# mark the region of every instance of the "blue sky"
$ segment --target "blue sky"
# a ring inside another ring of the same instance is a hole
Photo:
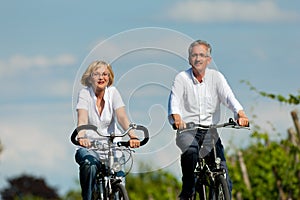
[[[78,171],[74,158],[74,148],[67,139],[75,126],[74,109],[76,93],[80,87],[78,78],[89,62],[94,59],[103,59],[111,63],[116,74],[115,86],[119,88],[132,121],[147,125],[152,137],[148,146],[137,151],[136,162],[160,158],[152,169],[165,168],[174,171],[179,171],[177,160],[179,153],[173,143],[174,135],[166,120],[168,92],[176,73],[189,67],[186,61],[188,44],[195,39],[203,39],[212,43],[214,64],[210,67],[218,69],[226,76],[229,83],[250,117],[255,114],[258,118],[252,118],[253,122],[270,131],[273,125],[277,130],[272,132],[272,139],[285,137],[287,128],[293,127],[289,112],[298,107],[285,105],[259,96],[250,90],[241,80],[248,80],[259,90],[286,95],[298,92],[299,88],[300,11],[300,3],[295,0],[286,2],[278,1],[219,1],[183,1],[175,0],[157,1],[87,1],[16,1],[2,1],[0,9],[0,22],[1,26],[0,39],[1,48],[0,55],[0,89],[1,93],[0,104],[0,139],[4,146],[4,150],[0,157],[0,189],[6,185],[6,179],[23,173],[27,173],[45,178],[50,185],[58,188],[61,194],[74,187]],[[240,133],[229,133],[223,137],[225,146],[231,139],[236,146],[246,145],[250,135]],[[230,116],[230,112],[224,111],[224,119]]]

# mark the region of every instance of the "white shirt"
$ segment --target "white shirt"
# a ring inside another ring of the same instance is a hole
[[[170,114],[179,114],[184,122],[189,122],[200,123],[204,125],[209,125],[218,123],[220,119],[220,104],[222,103],[227,107],[234,112],[235,118],[238,111],[243,109],[242,107],[235,97],[224,76],[219,72],[215,70],[207,68],[202,82],[200,83],[194,76],[191,68],[187,70],[180,72],[175,78],[169,98],[168,111],[169,117],[169,121],[172,125],[174,122]]]
[[[84,109],[88,111],[88,124],[91,124],[97,126],[99,131],[104,135],[114,133],[119,135],[120,131],[117,127],[115,119],[115,110],[121,107],[125,106],[122,99],[120,94],[114,86],[110,86],[105,89],[104,97],[103,97],[105,102],[103,110],[100,116],[96,104],[97,98],[92,88],[88,87],[81,89],[78,96],[78,100],[77,104],[76,109]],[[86,135],[89,137],[99,137],[95,134],[93,135]]]

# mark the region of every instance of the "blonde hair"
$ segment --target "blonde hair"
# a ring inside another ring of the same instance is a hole
[[[85,86],[91,86],[91,82],[90,81],[92,73],[99,68],[103,67],[104,66],[105,68],[106,66],[109,71],[109,81],[108,86],[111,86],[113,84],[114,80],[114,73],[111,66],[107,63],[103,61],[93,61],[88,67],[82,76],[81,80],[81,84]]]

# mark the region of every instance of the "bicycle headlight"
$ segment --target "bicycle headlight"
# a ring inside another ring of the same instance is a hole
[[[121,169],[121,164],[118,162],[114,162],[112,166],[112,169],[116,172],[120,171]]]
[[[114,171],[114,174],[118,177],[125,177],[126,176],[124,171],[122,170],[122,166],[119,162],[115,162],[112,167],[112,171]]]

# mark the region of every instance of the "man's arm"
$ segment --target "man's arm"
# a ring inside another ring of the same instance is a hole
[[[182,120],[181,115],[181,102],[183,94],[184,88],[184,84],[182,78],[182,77],[177,75],[173,83],[169,98],[168,105],[168,111],[169,121],[172,126],[177,129],[186,127],[185,126],[185,124]]]
[[[219,85],[218,90],[222,103],[234,112],[235,119],[237,119],[238,124],[241,126],[247,126],[249,125],[249,121],[248,118],[245,113],[242,106],[236,98],[234,94],[226,80],[224,76],[220,73],[219,74]]]

